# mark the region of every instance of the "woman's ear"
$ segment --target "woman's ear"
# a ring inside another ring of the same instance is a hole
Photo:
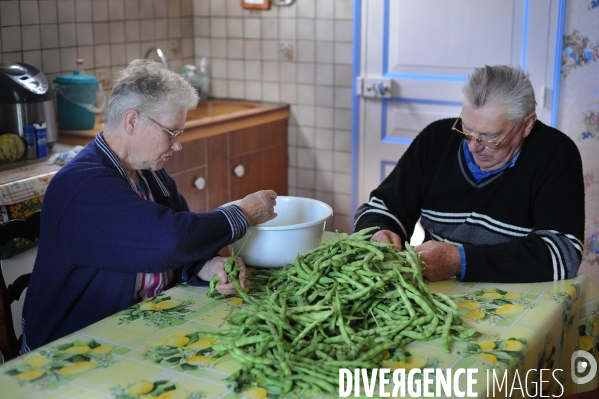
[[[140,114],[135,110],[129,110],[125,113],[124,120],[124,127],[128,135],[133,135],[136,128],[140,123],[140,117],[139,119]]]

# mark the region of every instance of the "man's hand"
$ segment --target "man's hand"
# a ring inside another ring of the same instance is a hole
[[[252,194],[250,194],[240,201],[238,205],[241,209],[248,220],[250,226],[261,224],[275,218],[277,215],[274,211],[274,207],[276,204],[276,199],[277,195],[275,191],[271,190],[263,190]]]
[[[231,283],[228,283],[228,276],[224,269],[224,264],[228,258],[217,256],[207,261],[202,269],[197,274],[198,277],[205,281],[210,281],[214,276],[218,276],[220,283],[216,289],[220,294],[235,294],[238,292]],[[241,287],[245,288],[246,268],[243,261],[239,256],[236,259],[239,265],[239,279]]]
[[[427,264],[423,269],[422,275],[430,281],[439,281],[456,275],[461,272],[461,260],[458,248],[454,245],[432,240],[424,243],[414,248],[415,252],[420,253],[420,259]]]
[[[404,249],[403,248],[400,237],[395,233],[391,231],[387,230],[380,230],[375,233],[371,238],[372,241],[377,241],[382,243],[386,243],[395,244],[394,250],[401,251]]]

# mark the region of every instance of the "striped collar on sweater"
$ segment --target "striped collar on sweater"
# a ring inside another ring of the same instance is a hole
[[[99,149],[104,153],[105,157],[128,183],[131,187],[133,191],[137,193],[137,190],[134,182],[130,178],[124,166],[108,145],[103,135],[102,131],[95,137],[95,142]],[[140,171],[147,177],[150,176],[156,182],[164,197],[169,197],[170,193],[159,178],[155,171],[151,170]]]

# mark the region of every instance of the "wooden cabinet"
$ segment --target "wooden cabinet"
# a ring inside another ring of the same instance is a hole
[[[196,212],[212,210],[225,203],[242,198],[251,193],[265,189],[273,189],[280,195],[287,195],[287,170],[288,166],[287,143],[287,118],[202,138],[197,138],[183,143],[183,150],[177,153],[165,164],[165,168],[176,180],[178,189],[186,199],[191,210]]]
[[[186,199],[191,210],[196,212],[212,210],[228,202],[242,198],[251,193],[265,189],[273,189],[280,195],[287,195],[287,173],[288,165],[287,142],[287,126],[289,115],[289,105],[231,100],[220,100],[214,99],[200,104],[194,109],[188,111],[185,127],[185,132],[181,137],[182,151],[174,153],[171,159],[164,164],[164,168],[175,178],[178,189]],[[85,145],[102,130],[102,117],[98,116],[94,128],[86,131],[59,131],[59,143],[72,145]]]

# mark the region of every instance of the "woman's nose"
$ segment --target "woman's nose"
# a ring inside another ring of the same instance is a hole
[[[171,142],[171,144],[170,148],[174,151],[181,151],[182,149],[182,145],[180,141],[180,140],[179,136],[178,138]]]

